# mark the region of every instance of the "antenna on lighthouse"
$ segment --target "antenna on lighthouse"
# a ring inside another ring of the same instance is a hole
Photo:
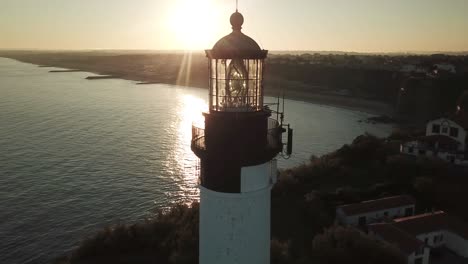
[[[236,12],[238,12],[238,0],[236,0]]]

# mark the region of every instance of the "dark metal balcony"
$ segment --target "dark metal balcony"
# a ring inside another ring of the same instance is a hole
[[[282,139],[282,129],[278,121],[274,119],[270,118],[268,120],[267,145],[267,148],[273,150],[280,152],[281,152],[283,146]]]
[[[201,128],[197,126],[194,124],[192,124],[192,135],[191,146],[192,150],[196,151],[196,150],[200,151],[204,151],[206,150],[205,137],[205,132],[204,128]]]
[[[265,149],[262,151],[268,152],[277,153],[281,152],[283,147],[282,138],[282,129],[278,121],[272,118],[268,118],[268,126],[266,144]],[[199,156],[206,152],[205,129],[198,126],[192,123],[192,132],[191,149]]]

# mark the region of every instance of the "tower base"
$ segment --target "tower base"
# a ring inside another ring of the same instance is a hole
[[[216,192],[200,185],[200,215],[199,264],[270,264],[270,220],[271,198],[271,188],[276,178],[276,162],[271,161],[260,165],[242,168],[242,175],[243,181],[241,193],[232,193]]]

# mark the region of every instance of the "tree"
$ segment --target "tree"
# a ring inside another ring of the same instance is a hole
[[[313,239],[312,246],[312,258],[319,263],[334,264],[352,263],[361,264],[371,263],[388,264],[402,264],[407,262],[399,249],[387,243],[365,234],[352,227],[332,226],[323,233],[318,235]]]
[[[271,264],[284,264],[289,263],[291,262],[290,249],[290,244],[287,240],[287,242],[280,241],[276,239],[272,239],[271,242]]]

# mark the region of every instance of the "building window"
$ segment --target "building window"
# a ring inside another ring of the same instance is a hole
[[[442,242],[443,240],[443,234],[438,235],[434,236],[433,242],[435,243],[433,244],[437,244]]]
[[[366,224],[366,217],[364,216],[360,217],[359,216],[358,223],[360,226],[365,226]]]
[[[415,251],[415,255],[420,255],[424,254],[424,247],[420,246],[422,247],[420,247]]]
[[[442,132],[443,134],[447,134],[448,132],[448,127],[442,127]]]
[[[389,213],[386,211],[385,213],[384,211],[384,216],[387,217],[388,217]]]
[[[458,128],[454,127],[450,127],[450,136],[453,137],[458,137]]]
[[[440,125],[436,124],[433,124],[432,129],[432,133],[440,133]]]
[[[424,150],[420,149],[419,152],[420,155],[425,155],[426,154],[426,150]]]
[[[409,147],[408,149],[408,153],[413,153],[414,149],[413,147]]]
[[[406,208],[405,211],[405,216],[412,216],[413,214],[413,209],[411,206],[410,208]]]
[[[450,162],[453,163],[455,162],[455,156],[451,155],[448,155],[446,159]]]
[[[422,258],[418,258],[414,260],[414,264],[423,264],[423,258],[421,257]]]
[[[438,236],[434,236],[433,239],[433,244],[437,244],[438,242]]]
[[[427,246],[428,242],[428,240],[427,236],[424,240],[424,242]]]

